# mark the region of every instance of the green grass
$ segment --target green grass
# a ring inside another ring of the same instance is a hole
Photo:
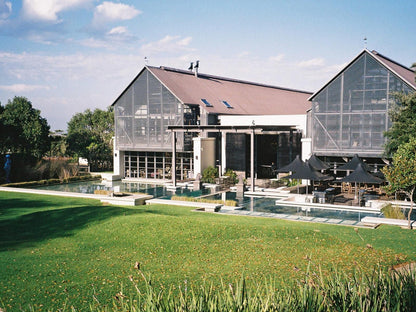
[[[192,212],[190,208],[157,205],[143,206],[131,208],[101,205],[99,201],[5,192],[0,192],[0,307],[7,311],[24,310],[56,310],[65,306],[84,310],[95,304],[110,304],[122,287],[125,294],[134,293],[134,281],[139,287],[146,287],[133,265],[139,261],[141,270],[150,278],[155,289],[178,289],[186,283],[191,287],[205,284],[220,288],[222,283],[232,283],[244,276],[248,284],[271,278],[282,285],[304,279],[308,265],[312,273],[321,270],[325,277],[335,268],[349,273],[356,269],[371,272],[374,267],[381,266],[387,267],[398,263],[416,260],[416,232],[388,226],[383,226],[375,230],[360,228],[357,232],[351,227],[285,221],[272,219],[243,217],[196,212]]]

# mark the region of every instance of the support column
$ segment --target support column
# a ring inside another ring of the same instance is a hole
[[[172,182],[174,187],[176,187],[176,132],[172,131],[172,166],[171,170],[172,176]]]
[[[222,170],[221,175],[224,175],[226,171],[226,136],[226,132],[222,132],[221,143],[221,166]]]
[[[251,191],[254,192],[255,188],[255,180],[254,163],[255,159],[254,158],[254,141],[255,135],[254,129],[253,129],[250,136],[251,140],[250,145],[250,171],[251,187]]]

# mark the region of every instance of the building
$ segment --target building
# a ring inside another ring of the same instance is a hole
[[[301,150],[301,138],[306,135],[306,111],[311,107],[308,99],[313,93],[215,76],[202,74],[197,71],[175,69],[171,68],[145,66],[113,103],[115,116],[115,141],[114,172],[124,178],[172,179],[172,161],[176,162],[176,179],[182,180],[195,176],[209,166],[220,166],[222,171],[228,168],[241,172],[246,176],[254,176],[251,172],[265,176],[270,175],[269,169],[273,163],[283,165],[291,161]],[[257,166],[252,167],[253,160]]]
[[[219,166],[222,172],[228,167],[251,179],[254,186],[254,177],[265,178],[272,177],[271,166],[282,167],[300,154],[304,160],[313,153],[331,162],[342,162],[356,154],[367,159],[372,164],[382,163],[385,140],[384,133],[391,125],[388,113],[394,102],[393,92],[416,92],[415,72],[377,52],[365,49],[318,91],[313,93],[198,73],[198,67],[194,71],[162,67],[145,66],[114,102],[115,124],[114,173],[124,178],[138,178],[172,180],[192,178],[209,166]],[[176,169],[172,171],[172,162]]]
[[[364,50],[327,83],[310,97],[311,105],[310,119],[311,131],[308,135],[311,140],[311,151],[319,156],[325,156],[328,161],[335,161],[341,157],[350,157],[357,154],[371,162],[377,163],[382,158],[386,141],[384,134],[391,126],[388,112],[394,103],[393,92],[412,92],[416,91],[415,75],[414,71],[386,57],[375,51]]]

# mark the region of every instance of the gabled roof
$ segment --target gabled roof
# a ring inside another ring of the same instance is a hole
[[[191,71],[165,67],[158,67],[146,66],[119,97],[126,91],[143,71],[147,69],[151,73],[182,103],[192,105],[198,105],[204,108],[208,113],[219,114],[246,115],[278,115],[305,114],[311,105],[307,98],[313,93],[251,82],[216,76],[198,73],[198,75]],[[204,104],[203,99],[207,101],[211,106]],[[113,104],[117,102],[118,98]]]
[[[386,57],[374,50],[370,51],[366,49],[364,49],[349,63],[341,70],[330,80],[311,96],[310,96],[309,100],[311,100],[319,93],[324,89],[333,81],[343,72],[365,53],[369,54],[371,56],[383,66],[389,70],[399,78],[405,82],[408,86],[416,91],[415,72],[411,69],[396,62]]]

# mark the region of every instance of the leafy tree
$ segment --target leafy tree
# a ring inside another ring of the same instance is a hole
[[[385,154],[389,157],[396,152],[400,145],[409,142],[410,138],[414,136],[416,132],[416,92],[408,94],[400,93],[396,93],[393,95],[396,100],[396,104],[390,109],[389,114],[392,121],[392,126],[389,130],[385,132],[385,136],[389,139],[388,140],[385,146]]]
[[[32,104],[26,97],[14,97],[12,101],[9,100],[5,107],[0,107],[0,127],[1,133],[0,152],[4,153],[9,152],[22,154],[26,156],[33,156],[37,158],[41,158],[49,148],[49,126],[46,119],[40,116],[40,110],[33,108]]]
[[[66,156],[67,144],[66,139],[66,135],[63,130],[57,130],[55,131],[50,133],[50,137],[51,143],[50,145],[49,156],[54,157],[61,157]]]
[[[382,171],[389,183],[385,190],[390,194],[392,194],[398,191],[402,191],[407,196],[411,202],[410,209],[408,213],[408,227],[411,228],[410,218],[413,208],[414,193],[416,186],[416,136],[409,138],[409,142],[401,145],[393,156],[392,165],[383,168]]]
[[[97,170],[111,168],[112,158],[112,138],[114,135],[114,116],[111,106],[107,111],[96,109],[92,112],[89,108],[85,112],[75,114],[68,123],[68,132],[67,137],[68,151],[71,155],[81,157],[87,158],[92,169]]]

